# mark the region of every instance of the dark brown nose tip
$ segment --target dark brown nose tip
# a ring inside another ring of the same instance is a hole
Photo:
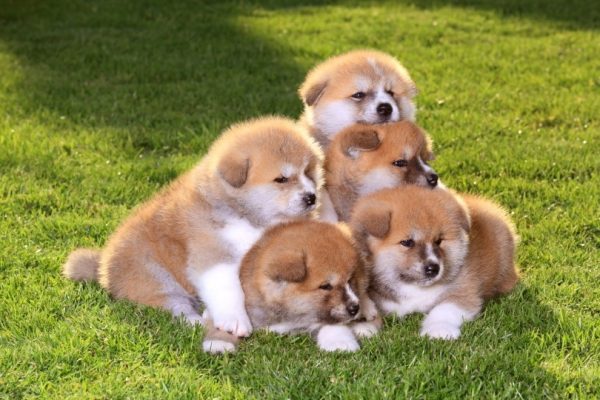
[[[313,193],[308,193],[303,196],[303,200],[306,205],[307,206],[311,206],[315,204],[316,200],[316,195]]]
[[[317,201],[317,195],[316,197],[314,193],[306,193],[302,198],[302,200],[307,207],[314,206],[316,201]]]
[[[392,108],[391,104],[387,103],[381,103],[377,106],[376,110],[379,115],[388,117],[392,112],[393,109]]]
[[[434,187],[437,185],[438,181],[438,175],[434,173],[432,173],[427,177],[427,181],[430,186]]]
[[[348,305],[347,308],[348,313],[352,316],[354,316],[358,313],[360,306],[359,308],[359,304],[355,303]]]
[[[440,269],[439,264],[434,263],[430,263],[425,266],[424,269],[425,276],[429,278],[432,278],[438,275]]]

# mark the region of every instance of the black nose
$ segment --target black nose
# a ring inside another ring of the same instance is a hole
[[[434,187],[437,185],[438,181],[438,175],[434,173],[431,174],[427,176],[429,177],[426,178],[429,185],[433,187]]]
[[[379,115],[388,117],[392,112],[393,110],[391,104],[387,103],[381,103],[377,106],[376,110]]]
[[[313,193],[308,193],[303,196],[303,200],[304,202],[307,206],[311,206],[315,204],[316,200],[316,195]]]
[[[439,264],[434,263],[430,263],[425,266],[424,269],[425,276],[429,278],[432,278],[438,275],[440,269]]]
[[[348,305],[347,308],[348,313],[352,316],[354,316],[358,313],[360,306],[359,308],[359,304],[355,303]]]

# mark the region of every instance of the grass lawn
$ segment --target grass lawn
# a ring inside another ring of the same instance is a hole
[[[0,398],[299,398],[598,398],[600,389],[600,5],[585,0],[405,0],[380,3],[332,1],[176,1],[0,0],[0,361]],[[307,336],[279,337],[260,333],[243,343],[238,354],[214,358],[199,351],[203,332],[173,321],[167,313],[112,300],[98,285],[72,283],[58,274],[66,255],[76,246],[100,246],[130,210],[198,160],[218,133],[233,122],[264,114],[300,115],[301,104],[295,92],[309,67],[331,55],[359,47],[371,47],[392,53],[406,65],[420,89],[418,120],[433,136],[439,158],[433,163],[447,185],[460,190],[487,195],[510,209],[522,238],[518,258],[524,279],[511,295],[489,304],[479,319],[465,325],[461,339],[448,343],[418,337],[419,316],[387,321],[385,329],[355,354],[323,354]]]

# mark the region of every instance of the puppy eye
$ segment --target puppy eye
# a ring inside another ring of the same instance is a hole
[[[403,240],[398,243],[405,247],[410,248],[414,247],[415,243],[414,240],[410,239],[406,239],[408,240]]]
[[[289,179],[287,177],[281,176],[276,178],[275,177],[274,182],[279,183],[284,183],[288,182]]]
[[[363,99],[366,95],[364,92],[357,92],[350,96],[354,99],[359,100]]]
[[[394,92],[391,90],[386,90],[386,93],[393,97],[394,96]]]
[[[334,288],[333,287],[331,284],[327,283],[325,284],[324,284],[320,286],[319,285],[319,289],[326,290],[326,291],[330,291]]]
[[[436,246],[442,245],[441,244],[443,240],[442,238],[439,238],[434,242]]]
[[[408,163],[407,160],[401,159],[397,160],[394,160],[392,164],[397,167],[406,167]]]

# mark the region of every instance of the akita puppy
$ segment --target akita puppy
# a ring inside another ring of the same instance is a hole
[[[356,205],[352,218],[355,234],[372,269],[370,295],[384,314],[393,313],[400,317],[415,312],[427,314],[422,323],[421,334],[433,338],[454,339],[459,337],[462,323],[475,318],[481,310],[486,299],[510,292],[519,280],[515,264],[515,254],[517,239],[513,225],[505,211],[491,201],[471,195],[458,195],[446,189],[427,189],[416,186],[407,186],[401,188],[387,189],[361,199]]]
[[[284,118],[269,117],[234,125],[217,139],[201,162],[137,209],[122,224],[111,237],[103,250],[78,249],[70,255],[63,269],[64,276],[78,280],[96,280],[115,297],[167,310],[193,324],[203,322],[197,308],[197,299],[203,303],[217,328],[240,337],[250,335],[252,327],[244,306],[244,297],[239,278],[240,260],[268,226],[285,221],[308,218],[316,207],[317,195],[321,182],[322,151],[309,135],[292,121]]]

